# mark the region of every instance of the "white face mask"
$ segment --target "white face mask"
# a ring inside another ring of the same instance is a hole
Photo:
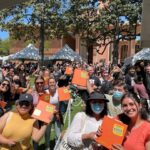
[[[92,103],[90,104],[91,106],[92,111],[96,114],[99,114],[103,111],[104,107],[104,103]]]

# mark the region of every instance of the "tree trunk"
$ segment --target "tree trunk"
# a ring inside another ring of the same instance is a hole
[[[112,63],[114,64],[118,64],[118,58],[119,54],[118,53],[118,48],[119,42],[120,41],[116,40],[115,41],[113,44],[113,59]]]
[[[93,62],[93,47],[94,46],[90,45],[88,47],[88,64],[94,63]]]
[[[44,33],[45,33],[44,29],[45,31],[44,26],[44,22],[45,21],[41,20],[40,33],[40,40],[39,49],[39,53],[41,57],[41,64],[43,67],[44,55],[44,44],[45,40]]]

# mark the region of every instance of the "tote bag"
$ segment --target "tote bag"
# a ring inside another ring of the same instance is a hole
[[[67,138],[69,133],[70,128],[69,126],[63,137],[61,141],[55,148],[55,150],[80,150],[83,148],[79,147],[81,148],[75,148],[70,146],[67,142]],[[85,123],[86,119],[86,114],[85,113],[81,114],[83,115],[82,118],[82,125],[83,125],[81,129],[81,133],[84,128]]]

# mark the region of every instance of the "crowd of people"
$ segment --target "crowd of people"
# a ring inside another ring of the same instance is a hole
[[[75,115],[71,124],[67,138],[68,143],[72,149],[89,150],[102,150],[106,148],[101,145],[96,143],[96,138],[102,135],[102,132],[99,128],[103,121],[104,116],[111,116],[120,121],[128,125],[127,131],[124,139],[122,145],[119,144],[111,146],[113,150],[150,150],[150,119],[149,114],[150,104],[149,100],[150,96],[150,64],[140,60],[135,66],[127,66],[126,70],[122,70],[121,65],[107,65],[103,62],[99,62],[94,64],[81,63],[77,62],[57,62],[51,66],[46,67],[46,66],[41,67],[37,62],[32,63],[30,62],[13,62],[2,66],[2,78],[0,84],[0,150],[28,150],[30,149],[39,150],[39,141],[44,135],[45,139],[45,150],[50,150],[51,144],[50,140],[52,129],[52,125],[54,125],[55,135],[55,142],[56,144],[61,134],[63,125],[64,125],[63,118],[67,107],[67,103],[59,100],[58,87],[67,87],[71,89],[75,89],[76,94],[80,96],[85,106],[82,112],[79,112]],[[50,94],[50,99],[49,103],[55,105],[56,108],[49,124],[42,122],[31,117],[34,109],[37,105],[39,101],[39,97],[45,93]],[[65,73],[67,66],[73,69],[78,68],[88,72],[88,78],[86,88],[79,85],[72,85],[72,78],[73,74],[69,75]]]

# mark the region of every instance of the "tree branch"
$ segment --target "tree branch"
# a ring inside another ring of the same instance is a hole
[[[105,46],[102,52],[99,52],[99,50],[97,50],[97,53],[101,55],[103,55],[103,53],[104,53],[106,49],[109,44],[113,43],[113,41],[109,41],[106,45],[105,43]]]

